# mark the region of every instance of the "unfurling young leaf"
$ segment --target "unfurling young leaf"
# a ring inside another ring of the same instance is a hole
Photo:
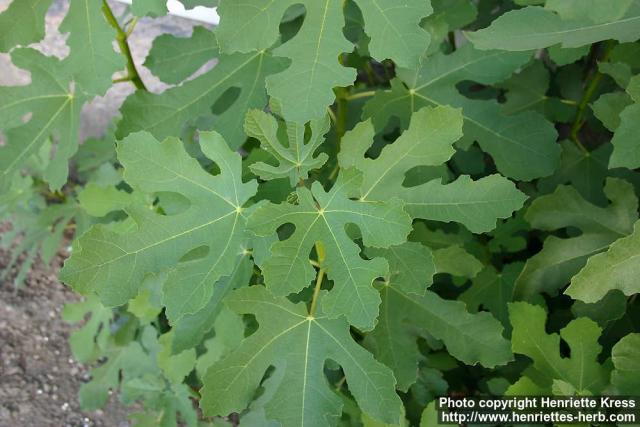
[[[278,123],[273,116],[258,110],[251,110],[247,114],[244,125],[245,132],[248,136],[258,139],[261,144],[261,148],[267,152],[279,165],[274,166],[261,162],[250,165],[250,170],[264,180],[270,180],[288,177],[292,186],[307,179],[311,170],[318,169],[324,165],[328,157],[325,152],[317,155],[313,154],[324,140],[324,135],[329,131],[329,117],[325,115],[323,120],[314,120],[309,123],[311,131],[311,140],[305,143],[305,126],[292,122],[285,123],[288,143],[284,144],[279,141]]]

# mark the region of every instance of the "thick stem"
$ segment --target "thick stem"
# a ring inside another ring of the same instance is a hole
[[[123,30],[118,22],[106,0],[103,0],[102,10],[105,17],[108,22],[116,31],[116,40],[121,52],[125,57],[127,62],[126,66],[127,70],[127,75],[124,79],[115,79],[121,81],[131,81],[137,89],[146,90],[147,89],[138,72],[128,44],[128,37],[133,29],[137,21],[135,18],[128,31]]]
[[[320,267],[317,276],[312,299],[309,311],[309,316],[313,317],[316,311],[318,298],[321,288],[322,282],[324,278],[326,268],[322,267],[325,259],[325,252],[323,244],[317,241],[315,246],[318,259],[318,264]]]

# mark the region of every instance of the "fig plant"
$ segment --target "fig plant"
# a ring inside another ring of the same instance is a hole
[[[90,380],[79,389],[83,409],[100,409],[114,390],[125,404],[141,402],[131,419],[136,426],[428,426],[436,424],[436,396],[571,395],[631,395],[640,388],[638,294],[640,290],[640,227],[638,217],[640,150],[640,0],[597,1],[577,0],[183,0],[184,7],[216,6],[221,19],[218,27],[195,26],[190,37],[158,36],[143,65],[136,61],[129,40],[140,17],[146,24],[167,13],[164,0],[137,0],[119,17],[107,0],[70,0],[61,28],[70,52],[63,58],[48,56],[32,46],[45,38],[45,18],[52,1],[14,0],[0,15],[0,51],[9,54],[13,66],[30,73],[29,85],[0,87],[0,196],[2,217],[13,225],[1,241],[14,252],[4,278],[21,286],[34,259],[49,262],[66,239],[74,240],[59,279],[85,298],[64,308],[65,320],[82,324],[69,341],[76,358],[93,366]],[[102,138],[79,141],[82,107],[114,86],[125,84],[135,88]],[[138,70],[143,66],[170,87],[159,93],[149,91]]]

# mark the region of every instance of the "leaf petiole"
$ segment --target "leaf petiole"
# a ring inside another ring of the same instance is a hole
[[[325,274],[325,269],[322,267],[320,267],[317,276],[313,295],[309,311],[309,316],[314,317],[317,305],[317,302],[323,279]],[[322,265],[325,259],[325,251],[324,247],[321,242],[317,241],[315,245],[316,250],[318,258],[317,264],[320,266]]]
[[[131,81],[137,89],[145,90],[146,92],[147,89],[138,72],[128,44],[128,38],[133,30],[138,18],[134,18],[126,32],[122,29],[106,0],[103,0],[103,13],[107,21],[116,31],[116,40],[121,52],[125,57],[127,62],[126,66],[127,70],[127,80],[121,80],[124,81]]]
[[[376,92],[377,91],[363,91],[365,92],[361,92],[346,96],[344,99],[347,101],[351,101],[364,98],[368,98],[374,96]]]
[[[575,142],[578,147],[585,153],[589,152],[580,141],[578,135],[586,120],[584,116],[586,112],[586,108],[598,88],[603,77],[603,75],[597,68],[588,85],[580,102],[578,103],[576,117],[570,131],[571,140]],[[614,45],[612,41],[606,43],[602,57],[600,61],[602,62],[607,61],[610,53]]]

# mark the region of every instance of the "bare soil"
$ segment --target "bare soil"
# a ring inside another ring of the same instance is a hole
[[[80,385],[89,379],[86,367],[75,362],[71,355],[67,341],[74,327],[61,320],[61,311],[65,303],[78,301],[79,297],[57,280],[57,274],[64,258],[64,253],[60,252],[50,268],[37,261],[24,286],[17,291],[9,280],[0,284],[0,426],[5,427],[64,427],[94,426],[115,427],[128,426],[126,409],[119,404],[114,397],[104,409],[91,413],[81,411],[78,404],[77,395]],[[7,251],[0,251],[0,272],[5,269],[9,257]]]

